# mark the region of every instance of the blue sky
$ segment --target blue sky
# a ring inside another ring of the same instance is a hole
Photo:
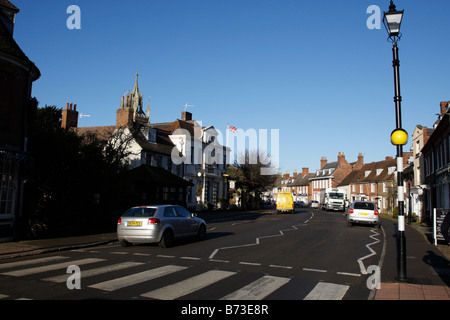
[[[388,10],[389,0],[325,0],[321,1],[291,0],[132,0],[128,1],[104,0],[9,0],[21,10],[17,16],[14,37],[27,55],[40,69],[42,76],[33,86],[33,94],[39,101],[41,106],[56,105],[62,108],[68,102],[77,103],[79,111],[91,117],[79,120],[79,126],[98,126],[115,124],[116,111],[125,92],[133,89],[135,73],[139,72],[139,88],[144,97],[145,109],[151,96],[151,122],[172,121],[180,117],[186,103],[190,103],[194,119],[215,127],[225,133],[228,124],[244,129],[280,129],[280,166],[282,172],[308,167],[311,173],[319,168],[321,156],[335,162],[339,152],[344,152],[348,161],[356,161],[358,153],[362,153],[366,162],[379,161],[397,152],[388,139],[395,124],[392,48],[383,25],[378,29],[368,30],[366,23],[372,14],[366,12],[369,5],[378,5],[383,12]],[[396,0],[397,8],[405,10],[402,28],[403,37],[399,43],[403,126],[411,135],[416,125],[433,126],[440,102],[450,100],[448,75],[450,70],[450,26],[448,19],[450,4],[448,0],[413,1]],[[70,15],[66,11],[71,4],[81,8],[81,30],[69,30],[65,24]]]

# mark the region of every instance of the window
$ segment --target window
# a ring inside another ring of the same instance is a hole
[[[372,210],[375,210],[374,204],[373,203],[365,202],[356,202],[354,205],[354,209]]]
[[[154,142],[155,144],[156,140],[156,129],[152,128],[149,129],[149,134],[148,138],[149,142]]]
[[[138,208],[132,208],[127,211],[123,216],[126,217],[143,217],[141,218],[148,217],[153,217],[157,209],[155,208],[140,207]]]
[[[177,216],[180,217],[187,218],[192,214],[182,207],[174,207],[176,208]]]
[[[177,213],[175,209],[175,207],[166,207],[164,211],[164,217],[177,217]]]
[[[12,218],[14,215],[17,187],[18,168],[19,166],[17,161],[12,160],[8,159],[3,159],[5,160],[0,160],[0,217],[4,219],[7,218]]]
[[[375,183],[371,183],[371,192],[374,193],[375,191]]]

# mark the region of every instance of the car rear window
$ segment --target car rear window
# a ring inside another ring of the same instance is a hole
[[[373,210],[375,210],[375,207],[373,203],[365,202],[358,202],[354,204],[354,209]]]
[[[155,208],[148,208],[144,207],[142,208],[132,208],[127,211],[123,216],[124,217],[153,217],[157,209]]]

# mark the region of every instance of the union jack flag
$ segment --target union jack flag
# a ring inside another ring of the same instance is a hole
[[[237,128],[234,127],[229,125],[228,123],[228,129],[234,133],[238,132],[237,131]]]

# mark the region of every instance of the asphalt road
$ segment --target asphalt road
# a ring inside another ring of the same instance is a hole
[[[370,266],[378,265],[382,256],[384,238],[383,229],[363,226],[348,227],[343,213],[323,212],[312,209],[297,209],[295,214],[270,214],[242,219],[209,223],[206,240],[199,242],[192,240],[177,242],[173,248],[163,249],[155,245],[137,245],[127,248],[122,247],[117,243],[90,248],[5,260],[0,262],[0,299],[31,299],[35,300],[62,299],[74,300],[87,299],[108,299],[217,300],[221,299],[244,300],[302,300],[307,299],[367,300],[370,294],[366,281],[373,275]]]

